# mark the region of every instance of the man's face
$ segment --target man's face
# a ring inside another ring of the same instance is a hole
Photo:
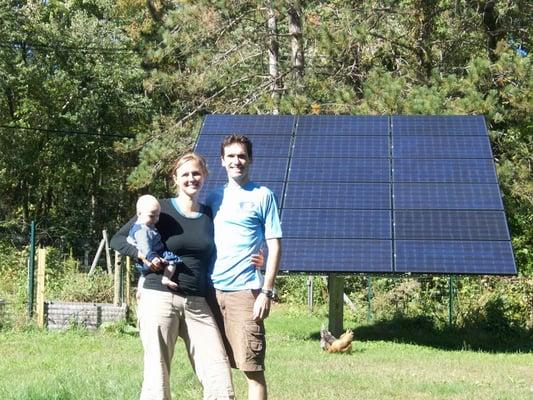
[[[234,143],[224,148],[224,156],[221,157],[222,165],[226,170],[229,180],[232,180],[240,184],[246,184],[249,180],[249,172],[251,161],[244,145],[239,143]]]

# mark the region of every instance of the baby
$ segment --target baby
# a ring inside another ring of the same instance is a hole
[[[160,213],[160,205],[158,201],[154,196],[148,195],[143,195],[138,200],[136,205],[137,215],[137,219],[131,228],[128,235],[127,241],[136,247],[139,253],[139,258],[141,261],[136,264],[136,269],[140,272],[141,276],[139,279],[137,294],[138,300],[140,296],[140,290],[143,286],[144,278],[146,274],[152,271],[154,266],[158,269],[163,265],[165,267],[163,272],[162,283],[172,289],[176,289],[178,285],[171,280],[174,273],[176,264],[181,262],[180,258],[173,253],[167,250],[155,225],[158,222]]]

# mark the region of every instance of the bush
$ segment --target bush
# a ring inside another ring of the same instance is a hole
[[[355,305],[355,311],[348,310],[347,315],[357,324],[365,323],[369,318],[380,321],[407,319],[409,320],[430,319],[436,327],[442,327],[449,322],[449,276],[419,276],[415,277],[395,276],[391,277],[371,276],[371,289],[369,293],[368,278],[362,275],[345,276],[345,292]],[[510,331],[518,331],[529,332],[533,331],[533,278],[523,276],[513,277],[481,276],[454,277],[455,285],[452,314],[454,325],[458,328],[468,328],[483,329],[491,332],[504,334]],[[277,280],[277,286],[279,301],[287,304],[302,305],[307,304],[307,287],[308,277],[304,275],[284,276]],[[314,307],[321,309],[328,304],[327,280],[320,276],[314,276],[313,280],[314,290]],[[369,294],[372,298],[368,301]]]

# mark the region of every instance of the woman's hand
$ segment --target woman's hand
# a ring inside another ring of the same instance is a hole
[[[250,261],[255,267],[259,269],[263,267],[265,265],[265,261],[264,252],[261,248],[258,253],[251,256]]]

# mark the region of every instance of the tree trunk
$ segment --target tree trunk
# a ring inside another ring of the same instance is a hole
[[[304,54],[303,41],[301,17],[301,9],[299,1],[295,1],[288,5],[288,14],[289,34],[291,38],[291,60],[293,71],[293,78],[295,82],[295,87],[297,92],[301,92],[304,86],[303,80],[304,74]]]
[[[479,11],[481,12],[483,19],[483,23],[487,37],[487,49],[489,58],[492,62],[496,62],[498,57],[495,52],[498,43],[503,37],[501,30],[498,23],[498,17],[497,12],[495,9],[495,0],[489,0],[479,4]]]
[[[416,5],[417,10],[415,13],[415,17],[417,20],[415,37],[416,49],[415,51],[418,62],[421,67],[419,71],[423,73],[422,77],[428,80],[431,76],[433,65],[433,60],[431,46],[431,40],[434,18],[435,17],[433,7],[434,7],[432,2],[427,0],[421,0],[418,5]]]
[[[267,23],[269,35],[268,46],[269,69],[269,73],[271,81],[271,95],[273,102],[273,108],[272,113],[275,115],[279,114],[279,110],[281,90],[281,85],[279,73],[279,49],[278,34],[276,13],[272,5],[272,1],[267,1],[267,8],[268,18]]]

